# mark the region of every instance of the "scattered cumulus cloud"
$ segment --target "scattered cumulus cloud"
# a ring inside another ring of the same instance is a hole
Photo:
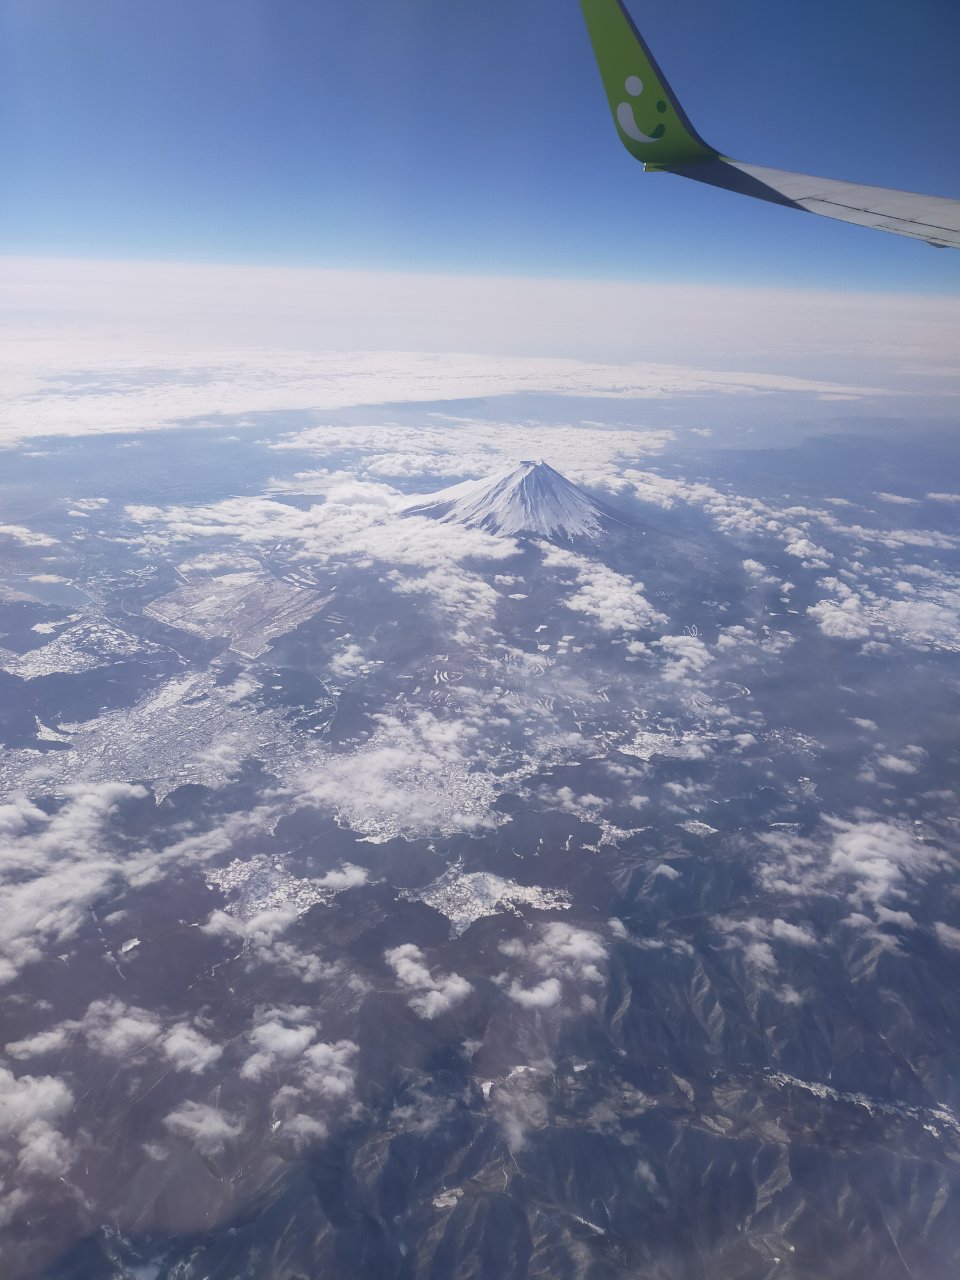
[[[0,832],[8,837],[0,872],[6,905],[0,921],[0,982],[10,981],[24,966],[40,958],[48,945],[68,942],[89,918],[89,906],[125,875],[119,861],[104,849],[103,838],[116,806],[146,797],[145,788],[119,782],[87,786],[79,784],[66,788],[63,802],[50,813],[20,795],[0,806]]]
[[[843,895],[850,907],[865,920],[875,919],[878,908],[897,909],[909,902],[913,886],[925,883],[936,871],[948,865],[948,858],[935,844],[921,840],[908,824],[883,819],[852,820],[826,816],[819,834],[810,837],[782,832],[766,833],[760,839],[767,856],[761,857],[760,881],[769,892],[799,900],[814,894]]]
[[[57,545],[58,539],[32,530],[24,526],[12,524],[0,524],[0,540],[12,541],[24,547],[38,548]]]
[[[168,1114],[163,1121],[165,1128],[173,1135],[187,1142],[205,1156],[215,1156],[222,1152],[226,1146],[237,1140],[243,1131],[242,1119],[209,1104],[188,1100]]]
[[[517,980],[513,980],[506,990],[509,998],[525,1009],[539,1009],[552,1007],[558,1004],[562,997],[562,986],[557,978],[548,978],[529,988],[523,987]]]
[[[68,1174],[74,1158],[74,1148],[58,1127],[66,1120],[74,1105],[74,1096],[68,1084],[57,1077],[24,1075],[19,1077],[5,1067],[0,1066],[0,1153],[6,1173],[11,1175],[7,1190],[6,1179],[0,1183],[0,1225],[7,1225],[21,1212],[27,1201],[29,1184],[35,1179],[60,1179]]]
[[[499,949],[506,958],[518,963],[526,980],[503,978],[507,994],[514,1002],[528,1009],[551,1007],[560,1001],[564,983],[587,988],[603,984],[604,968],[608,953],[606,944],[600,935],[590,930],[559,922],[552,922],[539,928],[534,941],[528,942],[518,937],[501,942]],[[526,985],[530,972],[544,975],[540,981],[530,986]]]
[[[387,950],[383,955],[401,987],[409,992],[408,1005],[420,1016],[426,1019],[433,1019],[451,1010],[464,1001],[472,990],[471,984],[463,977],[455,973],[434,975],[429,968],[422,950],[414,944],[408,943]]]
[[[887,492],[879,491],[876,495],[877,499],[890,505],[909,506],[916,506],[921,505],[918,499],[903,495]]]
[[[950,950],[956,951],[960,951],[960,929],[942,922],[936,922],[934,928],[936,935],[942,946]]]
[[[300,802],[333,809],[352,829],[380,838],[480,829],[494,825],[491,809],[494,797],[492,782],[484,772],[475,769],[474,749],[480,728],[466,719],[438,716],[422,708],[405,715],[387,712],[374,718],[378,728],[367,742],[352,753],[327,755],[317,768],[306,771],[297,785]]]
[[[856,640],[867,639],[871,634],[871,628],[863,612],[861,601],[856,597],[851,597],[842,601],[822,601],[808,608],[807,613],[814,618],[823,634],[833,639]]]
[[[578,589],[571,595],[564,595],[563,602],[566,608],[584,614],[593,620],[602,630],[610,632],[644,630],[667,621],[666,617],[652,606],[643,594],[643,584],[632,580],[601,563],[574,552],[558,547],[550,547],[544,550],[543,560],[546,565],[574,574]]]

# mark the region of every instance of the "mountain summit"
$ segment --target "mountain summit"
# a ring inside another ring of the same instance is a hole
[[[525,534],[564,540],[581,537],[595,537],[610,525],[624,523],[601,504],[546,463],[541,461],[524,461],[507,471],[479,480],[462,483],[414,500],[406,507],[405,514],[420,515],[507,535]]]

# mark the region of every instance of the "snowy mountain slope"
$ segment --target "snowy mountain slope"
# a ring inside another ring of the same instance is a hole
[[[507,535],[528,534],[551,538],[597,537],[606,527],[624,522],[542,460],[522,462],[507,471],[476,481],[468,481],[411,501],[403,514],[425,516]]]

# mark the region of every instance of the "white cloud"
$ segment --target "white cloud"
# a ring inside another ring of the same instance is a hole
[[[785,545],[785,552],[800,559],[809,567],[827,567],[831,558],[829,552],[824,548],[812,542],[808,537],[797,531],[788,529],[785,533],[788,539]]]
[[[559,807],[562,811],[584,817],[589,820],[596,817],[605,804],[604,799],[591,793],[577,794],[568,786],[563,786],[555,790],[543,785],[536,790],[537,798],[544,804],[550,807]]]
[[[35,532],[24,526],[11,524],[0,524],[0,539],[8,539],[26,547],[49,547],[57,544],[57,539],[46,535]]]
[[[762,563],[754,559],[749,558],[742,561],[742,565],[745,571],[760,583],[766,585],[773,585],[777,580],[775,576],[771,575]]]
[[[652,873],[653,877],[661,877],[673,881],[681,878],[681,874],[676,868],[665,863],[661,863],[656,867]]]
[[[8,836],[0,857],[0,881],[4,894],[4,910],[0,918],[0,982],[10,981],[21,968],[41,957],[47,944],[67,942],[89,918],[89,906],[123,875],[120,862],[105,850],[105,831],[117,806],[146,796],[145,788],[121,783],[66,786],[64,800],[51,814],[20,797],[0,807],[0,829]]]
[[[47,821],[47,814],[23,794],[14,794],[10,800],[0,805],[0,834],[6,838],[19,837],[34,823],[41,824]]]
[[[344,863],[340,868],[331,870],[316,878],[311,882],[318,888],[328,889],[338,892],[348,889],[362,886],[368,882],[369,874],[366,869],[350,863]]]
[[[0,1133],[14,1136],[21,1134],[37,1121],[50,1122],[59,1118],[72,1108],[73,1096],[68,1086],[59,1078],[47,1076],[42,1077],[24,1076],[17,1078],[6,1068],[0,1068],[0,1080],[3,1086],[0,1090]]]
[[[952,950],[960,951],[960,929],[949,925],[943,922],[936,922],[934,928],[937,936],[942,945]]]
[[[767,854],[760,864],[760,879],[767,890],[801,899],[813,894],[844,895],[853,909],[858,912],[907,902],[912,885],[924,883],[935,870],[947,864],[946,856],[933,843],[921,841],[909,827],[892,821],[876,820],[851,821],[827,816],[821,832],[812,838],[773,831],[760,837]]]
[[[158,1039],[161,1031],[161,1022],[157,1016],[145,1010],[128,1005],[114,996],[90,1003],[81,1025],[89,1047],[106,1056],[125,1058],[150,1046]]]
[[[602,938],[594,932],[561,922],[552,922],[539,928],[537,941],[527,943],[520,939],[512,939],[500,944],[501,954],[523,962],[525,971],[531,967],[555,980],[563,979],[575,983],[598,984],[603,981],[602,967],[607,957],[607,948]],[[543,1002],[553,994],[555,987],[543,982],[535,989],[539,994],[539,999],[528,1003]],[[520,996],[522,988],[514,983],[517,994],[510,990],[509,994],[520,1003],[526,1003]]]
[[[490,619],[499,601],[499,593],[463,562],[473,559],[486,561],[510,559],[519,552],[515,541],[482,530],[442,524],[429,518],[402,515],[376,503],[343,504],[330,500],[303,510],[286,502],[262,497],[235,497],[210,505],[157,507],[131,504],[125,514],[145,528],[158,545],[207,539],[223,541],[228,551],[242,545],[265,547],[286,543],[295,555],[317,566],[369,568],[372,560],[392,569],[386,578],[399,593],[428,594],[438,608],[450,616],[467,639],[466,624]],[[363,668],[363,654],[354,643],[333,657],[333,674],[346,678]]]
[[[932,646],[956,650],[960,625],[960,592],[954,579],[948,579],[929,589],[936,598],[926,599],[894,600],[883,603],[879,610],[879,618],[893,634],[898,635],[908,643],[922,647]]]
[[[369,667],[368,661],[359,645],[351,642],[333,656],[329,662],[329,671],[335,677],[349,680],[364,673]]]
[[[197,1074],[201,1073],[220,1059],[222,1052],[221,1046],[215,1044],[189,1023],[179,1021],[163,1037],[162,1045],[163,1051],[176,1069]]]
[[[491,778],[475,768],[477,725],[448,714],[444,719],[425,710],[411,710],[402,719],[393,713],[377,716],[378,729],[366,744],[349,754],[328,753],[318,767],[306,771],[296,784],[299,801],[333,809],[351,829],[382,839],[395,836],[475,830],[495,825],[491,810],[494,794]]]
[[[888,492],[878,491],[875,496],[881,501],[892,505],[913,506],[919,506],[921,502],[917,499]]]
[[[410,1007],[423,1018],[432,1019],[450,1010],[463,1002],[473,989],[468,981],[457,973],[434,976],[427,965],[424,953],[415,944],[409,943],[388,950],[383,954],[401,986],[414,993],[408,1000]]]
[[[547,978],[531,988],[524,988],[515,979],[507,989],[507,994],[511,999],[525,1008],[546,1008],[554,1006],[560,1002],[562,995],[562,987],[557,978]]]
[[[17,1059],[24,1059],[58,1051],[69,1042],[71,1028],[69,1024],[55,1027],[18,1041],[9,1043],[4,1046],[4,1053]]]
[[[240,1074],[245,1078],[258,1079],[285,1060],[299,1058],[316,1037],[316,1028],[311,1025],[288,1025],[279,1017],[269,1017],[257,1025],[250,1034],[250,1040],[256,1052],[246,1060]]]
[[[165,1117],[163,1124],[172,1134],[185,1140],[198,1149],[203,1155],[212,1156],[222,1151],[224,1147],[238,1138],[243,1130],[243,1123],[240,1118],[210,1105],[194,1101],[186,1101]]]
[[[452,1098],[434,1096],[419,1088],[415,1088],[410,1091],[411,1102],[395,1107],[389,1117],[391,1126],[396,1125],[406,1133],[413,1133],[423,1136],[434,1133],[443,1122],[453,1117],[457,1108],[456,1103]]]
[[[780,918],[775,918],[772,922],[770,928],[772,937],[803,946],[816,946],[817,940],[807,927],[787,922]]]
[[[830,638],[854,640],[870,637],[871,629],[863,613],[860,599],[853,596],[840,602],[822,601],[807,609],[807,613],[816,620],[822,633]]]
[[[778,970],[778,965],[772,949],[768,943],[754,940],[746,943],[743,949],[746,960],[751,966],[764,972],[773,973]]]
[[[1,262],[6,288],[0,323],[19,337],[3,354],[9,408],[0,419],[0,441],[38,435],[153,429],[186,418],[216,423],[219,415],[537,391],[601,394],[647,398],[708,392],[743,397],[787,393],[870,398],[917,385],[912,369],[948,367],[953,356],[948,337],[958,324],[956,299],[656,283],[520,279],[298,269],[12,258]],[[704,371],[719,349],[755,363],[753,372]],[[657,329],[643,335],[644,363],[637,363],[636,315],[658,315]],[[44,297],[44,319],[39,323],[21,299]],[[826,375],[805,378],[812,366]]]
[[[129,1004],[113,996],[91,1002],[82,1018],[63,1022],[52,1028],[6,1046],[6,1052],[12,1057],[24,1059],[62,1050],[75,1036],[82,1036],[91,1050],[105,1057],[126,1060],[148,1051],[163,1053],[177,1070],[200,1073],[220,1058],[223,1050],[187,1021],[180,1021],[166,1029],[158,1014]]]
[[[738,920],[726,917],[714,917],[713,926],[728,939],[728,944],[740,947],[748,964],[764,973],[773,974],[778,971],[779,966],[773,943],[784,943],[805,948],[815,948],[818,944],[818,940],[808,927],[787,921],[779,917],[768,921],[756,916]]]
[[[526,1146],[530,1131],[544,1128],[549,1121],[549,1111],[546,1102],[539,1092],[539,1071],[534,1070],[515,1076],[492,1091],[491,1102],[493,1112],[503,1132],[508,1148],[515,1156]]]
[[[334,1113],[344,1117],[351,1111],[357,1078],[353,1064],[359,1046],[347,1039],[330,1043],[319,1040],[314,1010],[307,1005],[259,1009],[246,1039],[247,1055],[239,1072],[241,1080],[267,1083],[271,1091],[270,1106],[279,1134],[299,1149],[326,1136]]]
[[[335,1103],[341,1103],[352,1094],[355,1086],[355,1072],[351,1064],[360,1049],[350,1040],[342,1040],[334,1043],[320,1042],[311,1045],[305,1052],[301,1075],[305,1088],[314,1095]]]
[[[6,1194],[0,1181],[0,1223],[9,1222],[22,1208],[27,1198],[26,1181],[35,1177],[62,1178],[67,1174],[73,1159],[73,1148],[56,1126],[72,1111],[74,1100],[70,1087],[58,1077],[25,1075],[18,1078],[5,1067],[0,1067],[0,1159],[4,1165],[15,1164],[13,1189]]]
[[[842,639],[866,639],[886,634],[888,639],[896,638],[913,647],[956,650],[960,623],[960,578],[941,567],[913,564],[900,565],[892,573],[878,570],[868,573],[858,563],[863,579],[856,590],[838,576],[822,577],[818,583],[836,598],[821,601],[807,610],[827,636]],[[906,531],[899,531],[896,538],[903,538]]]
[[[205,932],[221,937],[240,938],[262,959],[268,959],[273,943],[299,918],[295,906],[263,909],[247,919],[241,919],[221,910],[213,911],[203,927]]]
[[[712,660],[712,656],[702,641],[698,638],[691,635],[680,635],[676,636],[664,636],[654,644],[666,655],[668,660],[664,663],[663,678],[668,681],[680,681],[692,678],[702,673]]]
[[[559,547],[547,547],[543,553],[543,563],[551,567],[571,571],[575,574],[579,589],[571,595],[564,596],[562,601],[566,608],[584,614],[593,619],[603,631],[636,631],[667,622],[666,617],[655,609],[643,595],[643,585],[611,569],[602,563]]]
[[[876,763],[878,767],[899,774],[912,775],[918,773],[918,766],[916,761],[897,756],[889,753],[877,757]]]
[[[416,577],[403,576],[395,571],[389,576],[399,594],[424,594],[455,622],[473,623],[490,621],[499,601],[499,595],[479,576],[460,567],[435,567]],[[459,626],[452,638],[461,642],[469,642],[470,633],[466,626]]]

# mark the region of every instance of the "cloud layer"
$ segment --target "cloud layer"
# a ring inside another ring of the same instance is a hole
[[[39,435],[156,429],[179,421],[289,409],[327,409],[390,401],[472,397],[529,391],[659,398],[679,395],[796,393],[848,403],[904,391],[939,404],[951,386],[960,304],[951,299],[627,282],[458,277],[217,266],[7,258],[0,262],[0,332],[15,338],[2,355],[8,403],[0,420],[0,444]],[[38,322],[33,299],[40,296],[47,308]]]

